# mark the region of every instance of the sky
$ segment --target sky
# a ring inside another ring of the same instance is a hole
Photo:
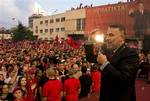
[[[94,6],[110,4],[112,4],[116,3],[120,1],[127,1],[125,0],[0,0],[0,28],[3,27],[4,27],[8,29],[12,27],[15,27],[18,23],[18,21],[20,21],[26,26],[28,26],[28,17],[32,15],[33,14],[37,13],[41,13],[45,15],[49,15],[57,13],[65,12],[66,10],[70,10],[72,6],[73,7],[76,7],[80,5],[80,3],[82,3],[84,7],[84,5],[90,5],[92,4]]]

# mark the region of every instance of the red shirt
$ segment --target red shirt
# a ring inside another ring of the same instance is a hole
[[[100,90],[100,85],[101,77],[101,73],[97,70],[91,72],[92,84],[93,82],[92,87],[92,91],[95,92],[99,92]]]
[[[38,84],[38,79],[36,78],[32,79],[31,79],[27,81],[27,100],[30,101],[36,101],[36,95],[35,97],[36,93],[37,85],[36,86],[34,89],[31,89],[32,85],[34,84]]]
[[[78,92],[80,88],[80,81],[78,79],[74,78],[71,78],[67,79],[64,83],[64,92],[66,92],[66,101],[78,101]]]
[[[28,100],[24,97],[23,96],[21,100],[19,100],[15,98],[13,101],[26,101]]]
[[[60,80],[54,79],[55,80],[50,80],[47,82],[45,84],[43,88],[43,92],[42,93],[43,97],[47,97],[47,101],[61,101],[61,94],[62,88],[62,84]]]

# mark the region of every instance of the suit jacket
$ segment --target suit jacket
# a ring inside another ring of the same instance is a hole
[[[135,90],[135,81],[137,69],[138,61],[138,55],[136,51],[127,47],[124,45],[122,45],[114,54],[110,60],[110,64],[107,65],[102,72],[101,88],[100,91],[100,101],[136,101]]]

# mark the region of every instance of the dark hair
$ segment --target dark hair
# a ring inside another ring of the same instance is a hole
[[[5,83],[3,83],[1,87],[2,89],[3,87],[3,86],[7,85],[9,88],[9,84]]]
[[[82,73],[86,73],[87,71],[87,67],[85,66],[84,65],[81,69]]]
[[[125,35],[126,34],[126,30],[124,26],[121,24],[113,24],[108,26],[111,28],[118,28],[120,32],[121,32]]]
[[[9,73],[10,73],[14,70],[14,66],[11,64],[6,64],[6,68],[8,72]]]
[[[21,81],[23,78],[27,78],[23,76],[21,76],[20,78],[19,76],[18,82],[18,86],[21,86]]]
[[[98,68],[96,64],[93,64],[91,67],[91,71],[93,71],[98,70]]]
[[[16,87],[13,91],[13,95],[16,91],[20,90],[21,90],[21,91],[23,94],[24,96],[25,92],[21,87]]]

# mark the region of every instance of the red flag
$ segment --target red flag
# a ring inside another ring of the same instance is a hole
[[[58,35],[55,36],[55,41],[58,41],[59,37],[58,39]]]
[[[59,39],[58,35],[56,35],[54,40],[54,44],[57,45],[59,44]]]
[[[81,41],[73,41],[73,48],[78,49],[79,49],[81,45]]]
[[[67,39],[67,43],[70,45],[71,45],[73,40],[72,37],[68,37]]]
[[[72,37],[68,37],[67,40],[68,45],[69,45],[74,48],[76,49],[80,48],[81,44],[82,45],[81,41],[77,40],[79,41],[72,40],[74,39]]]

